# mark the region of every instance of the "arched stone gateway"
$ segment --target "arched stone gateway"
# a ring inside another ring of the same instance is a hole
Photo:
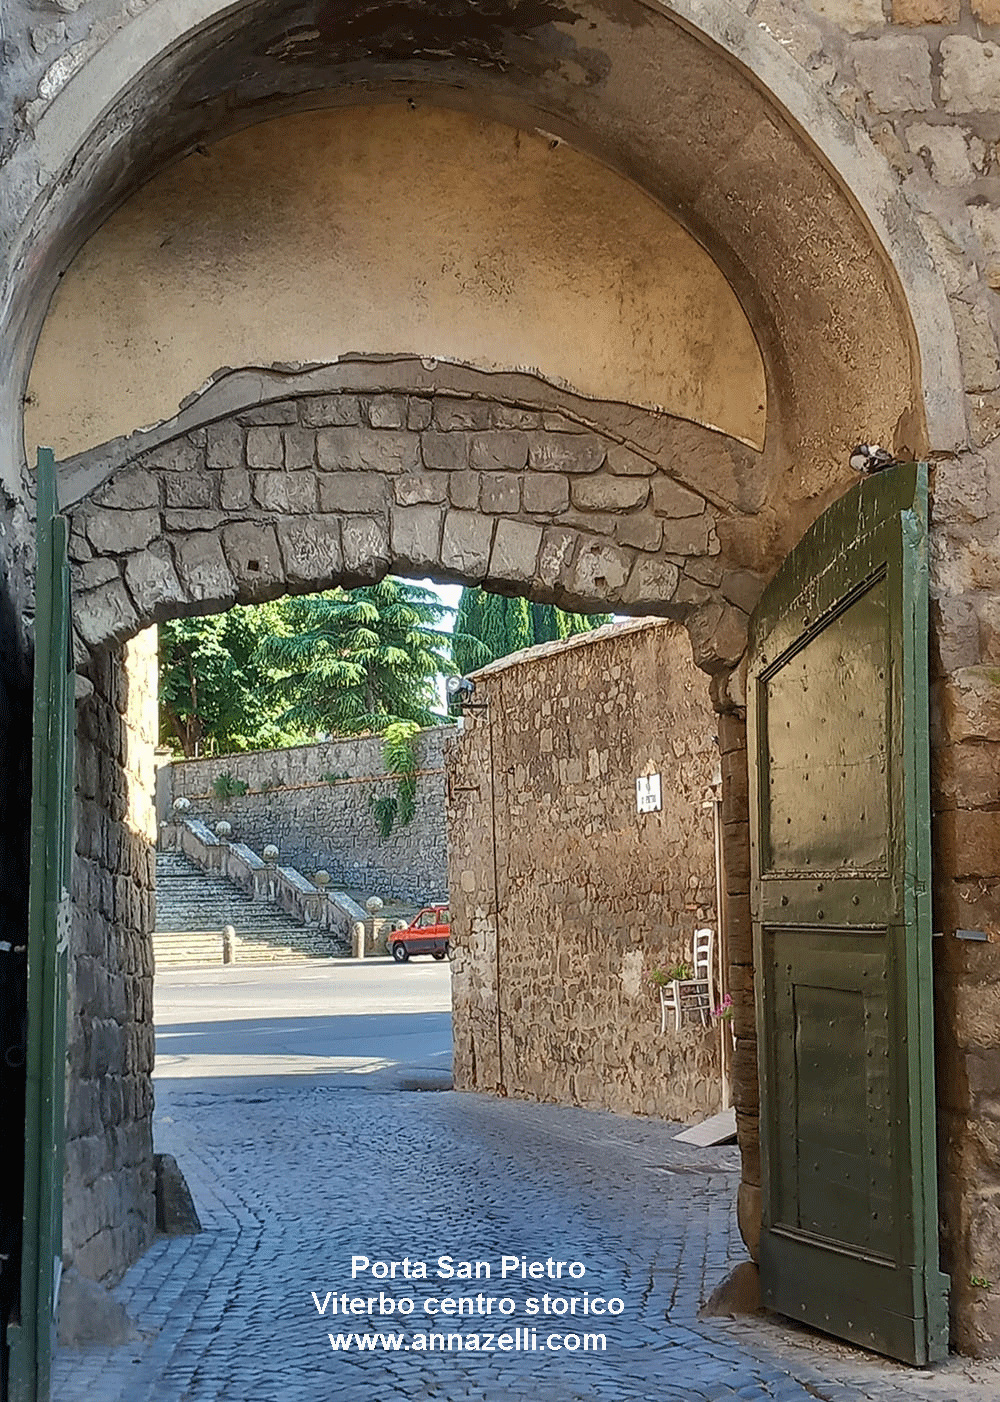
[[[499,375],[405,358],[355,361],[295,374],[229,372],[171,423],[71,459],[62,468],[62,499],[70,517],[76,628],[86,650],[123,641],[153,621],[342,584],[350,587],[393,571],[492,585],[571,609],[664,614],[688,624],[699,663],[710,673],[729,672],[744,651],[747,615],[770,568],[776,534],[801,529],[801,523],[778,520],[761,483],[767,461],[747,446],[678,419],[579,399],[529,376]]]
[[[61,498],[71,517],[79,665],[94,687],[79,713],[80,828],[71,1058],[68,1248],[96,1276],[114,1276],[150,1239],[149,858],[130,804],[146,779],[131,767],[122,716],[128,704],[124,643],[145,621],[366,578],[392,569],[488,582],[567,605],[658,612],[685,621],[719,707],[743,1180],[740,1223],[752,1244],[759,1214],[755,1038],[747,876],[746,758],[739,664],[747,616],[762,583],[812,519],[852,481],[846,454],[859,439],[935,458],[933,553],[943,1237],[954,1284],[955,1335],[963,1348],[1000,1348],[1000,1296],[978,1294],[969,1279],[997,1279],[995,1137],[1000,1043],[983,1013],[982,984],[995,982],[999,358],[991,318],[995,317],[997,211],[985,205],[978,143],[993,142],[990,48],[962,31],[940,41],[939,11],[912,7],[890,30],[879,6],[814,13],[804,0],[748,17],[723,1],[599,0],[563,5],[160,0],[132,15],[118,0],[83,5],[63,25],[39,27],[29,0],[12,0],[12,31],[24,37],[7,90],[20,105],[0,173],[0,203],[11,217],[0,283],[0,469],[5,570],[27,616],[32,488],[22,442],[59,442]],[[295,181],[325,151],[361,151],[388,168],[405,149],[405,194],[436,254],[395,287],[377,255],[388,224],[410,228],[403,194],[377,218],[363,184]],[[308,304],[312,267],[326,269],[322,291],[350,290],[358,317],[314,315],[299,323],[281,310]],[[504,151],[465,179],[420,133],[462,133],[452,149]],[[561,231],[554,189],[610,214]],[[516,204],[530,258],[505,245],[495,207]],[[290,257],[281,230],[294,221],[319,243]],[[494,220],[447,221],[464,191]],[[722,319],[694,317],[677,328],[702,286]],[[337,218],[338,192],[360,188],[350,219]],[[641,210],[644,241],[614,211]],[[969,927],[993,936],[975,947],[954,942]],[[105,297],[117,265],[128,293]],[[574,289],[596,290],[567,313]]]

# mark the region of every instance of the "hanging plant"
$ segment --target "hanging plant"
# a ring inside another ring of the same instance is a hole
[[[394,827],[408,824],[415,815],[416,783],[418,762],[415,741],[421,727],[414,722],[400,721],[387,726],[383,739],[383,760],[387,773],[397,778],[396,794],[372,798],[371,809],[383,841],[387,839]]]

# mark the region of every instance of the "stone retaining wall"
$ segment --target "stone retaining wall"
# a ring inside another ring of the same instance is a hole
[[[166,767],[168,784],[161,803],[184,795],[192,801],[191,813],[212,826],[222,818],[232,825],[234,841],[244,842],[259,854],[271,842],[279,848],[279,861],[309,876],[325,868],[334,883],[361,889],[367,894],[423,902],[447,894],[447,870],[443,746],[451,727],[423,731],[417,739],[418,767],[415,816],[408,824],[395,824],[387,839],[382,838],[372,812],[372,799],[395,794],[398,780],[386,774],[380,737],[369,737],[207,759],[179,760]],[[247,794],[222,800],[212,796],[212,783],[226,773],[250,786]]]

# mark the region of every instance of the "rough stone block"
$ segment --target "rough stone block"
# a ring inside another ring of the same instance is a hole
[[[316,435],[318,463],[323,470],[334,471],[416,472],[421,469],[417,436],[406,432],[376,431],[364,428],[322,428]]]
[[[489,427],[490,419],[490,405],[477,400],[466,400],[450,398],[446,396],[437,396],[434,402],[434,419],[439,429],[446,432],[457,430],[481,430]]]
[[[201,1232],[202,1228],[187,1183],[174,1157],[164,1153],[154,1155],[156,1218],[157,1230],[169,1236],[196,1234]]]
[[[421,431],[428,428],[431,424],[433,406],[431,400],[419,398],[409,398],[407,405],[407,427],[413,431]]]
[[[669,554],[678,555],[701,555],[707,553],[710,547],[714,519],[710,514],[699,517],[686,518],[679,520],[665,520],[662,542],[662,549]]]
[[[998,356],[997,343],[987,310],[979,305],[971,306],[961,301],[953,300],[951,306],[956,328],[967,390],[971,392],[994,390],[1000,386],[1000,360]]]
[[[658,551],[661,547],[663,532],[662,523],[644,511],[615,519],[614,530],[615,539],[619,544],[649,552]]]
[[[535,581],[538,557],[542,542],[543,532],[540,526],[516,521],[500,520],[497,525],[489,567],[489,576],[491,580],[525,584]]]
[[[217,492],[218,474],[205,471],[195,471],[184,474],[171,474],[164,479],[165,505],[169,508],[197,509],[202,508],[214,508],[218,506]]]
[[[523,479],[523,510],[554,516],[566,510],[570,500],[569,478],[560,474],[550,474],[538,475],[529,472]]]
[[[483,511],[498,514],[515,514],[521,510],[521,477],[513,473],[484,473],[481,482],[480,507]]]
[[[239,468],[224,471],[220,474],[219,491],[219,505],[225,511],[244,508],[250,505],[251,495],[250,476],[246,469]]]
[[[321,511],[369,514],[384,512],[388,497],[388,479],[383,476],[369,472],[335,472],[319,476],[319,499]]]
[[[212,534],[196,533],[174,541],[178,573],[185,590],[193,601],[231,603],[236,600],[236,583],[223,554],[220,541]]]
[[[960,0],[892,0],[891,13],[893,22],[900,25],[915,26],[938,24],[957,24],[960,12]]]
[[[443,502],[447,494],[446,487],[447,479],[424,474],[395,477],[393,483],[395,503],[404,506],[425,503]]]
[[[572,498],[574,506],[583,510],[610,511],[626,511],[645,505],[649,495],[649,483],[641,478],[607,476],[602,474],[574,480],[572,484]]]
[[[577,532],[558,527],[551,527],[545,530],[538,563],[538,574],[540,579],[547,587],[561,592],[565,589],[569,576],[574,554],[580,538]]]
[[[421,452],[424,465],[429,469],[452,471],[466,470],[469,464],[470,434],[463,432],[441,432],[427,431],[420,435]]]
[[[194,470],[203,465],[204,452],[187,437],[172,440],[152,450],[140,459],[140,465],[145,469],[155,473],[176,471],[185,472]]]
[[[526,466],[528,457],[528,441],[525,433],[518,430],[495,430],[490,432],[472,434],[470,449],[470,464],[472,468],[486,471],[499,470],[520,471]]]
[[[207,425],[205,432],[206,444],[206,463],[209,468],[222,470],[241,467],[244,462],[244,431],[233,419]]]
[[[1000,45],[990,41],[982,42],[965,35],[953,34],[945,37],[940,44],[942,71],[940,84],[941,98],[947,111],[952,113],[993,112],[1000,106]]]
[[[985,24],[992,26],[1000,26],[1000,0],[971,0],[972,13]]]
[[[441,562],[444,567],[461,575],[469,581],[476,581],[486,577],[495,522],[490,518],[481,516],[477,513],[452,509],[447,512],[442,539]]]
[[[293,427],[282,430],[283,451],[284,455],[283,459],[286,470],[291,471],[313,468],[315,464],[316,435],[313,429],[305,427]]]
[[[115,511],[104,509],[87,513],[84,519],[86,534],[94,550],[100,554],[123,555],[143,548],[160,533],[160,513],[153,510],[131,511]]]
[[[367,405],[367,418],[373,429],[400,429],[407,426],[407,405],[404,397],[388,394],[374,396]]]
[[[1000,687],[997,683],[996,669],[988,667],[959,668],[945,679],[942,691],[942,704],[944,728],[948,740],[955,744],[964,741],[995,741],[1000,739]]]
[[[539,411],[516,406],[496,403],[490,406],[490,420],[494,427],[504,429],[512,429],[529,430],[541,427],[541,415]]]
[[[474,511],[479,507],[481,480],[479,473],[461,471],[452,473],[446,478],[448,498],[452,506],[460,510]]]
[[[317,501],[316,474],[310,470],[293,472],[258,472],[253,474],[253,497],[264,510],[292,514],[305,514],[315,511]]]
[[[74,613],[75,625],[85,643],[91,647],[105,646],[112,641],[124,639],[139,630],[140,621],[121,580],[114,580],[78,597]]]
[[[603,465],[606,455],[606,445],[593,435],[574,433],[561,434],[543,433],[528,434],[530,467],[537,470],[576,474],[595,472]]]
[[[666,476],[659,476],[653,480],[652,489],[653,508],[658,514],[678,518],[683,518],[701,515],[706,509],[707,504],[704,498]]]
[[[235,579],[239,585],[241,598],[254,601],[275,597],[282,592],[284,570],[273,525],[261,525],[251,522],[235,522],[223,527],[222,540],[224,552]]]
[[[118,561],[104,557],[98,557],[85,562],[73,571],[74,589],[80,592],[85,592],[121,577]]]
[[[282,467],[284,460],[284,451],[281,431],[275,427],[249,429],[246,438],[246,456],[247,464],[250,468],[278,470]]]
[[[658,470],[655,462],[626,446],[618,444],[610,444],[607,449],[607,467],[612,474],[627,476],[651,476]]]
[[[677,587],[679,572],[676,565],[667,560],[646,557],[637,560],[622,596],[622,602],[631,605],[653,605],[667,603],[674,597]]]
[[[381,578],[389,567],[391,559],[389,545],[387,524],[384,518],[364,517],[347,517],[342,523],[341,532],[345,573],[360,580]]]
[[[582,545],[576,558],[569,586],[571,593],[581,601],[599,606],[611,605],[620,601],[633,566],[634,557],[631,552],[601,542],[591,541]]]
[[[907,128],[906,137],[909,150],[916,154],[925,155],[930,165],[931,174],[939,184],[950,186],[966,185],[976,178],[965,133],[958,127],[933,125],[922,122],[912,124]]]
[[[115,474],[110,480],[93,498],[99,506],[115,509],[133,510],[158,507],[160,503],[158,479],[151,473],[138,468],[131,468]]]
[[[128,557],[125,568],[125,581],[141,619],[160,621],[156,616],[167,617],[170,606],[185,603],[187,596],[178,578],[169,544],[162,540],[151,542],[147,549]]]
[[[918,36],[891,35],[875,40],[861,40],[852,45],[851,53],[859,83],[878,112],[888,113],[928,110],[933,104],[930,54],[927,42]]]
[[[338,426],[350,426],[359,424],[361,416],[360,402],[357,395],[347,394],[332,394],[307,398],[303,401],[301,407],[302,423],[315,427]]]
[[[394,568],[402,566],[432,571],[439,565],[441,531],[443,508],[435,505],[415,505],[408,507],[394,507],[391,512],[390,525],[390,534]]]
[[[813,0],[812,9],[818,14],[840,28],[851,33],[858,33],[871,29],[884,27],[885,23],[881,0]]]

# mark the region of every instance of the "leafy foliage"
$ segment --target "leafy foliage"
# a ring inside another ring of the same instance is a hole
[[[272,692],[273,676],[254,659],[260,642],[266,636],[283,628],[281,605],[273,603],[252,607],[236,607],[225,613],[199,618],[174,620],[159,626],[159,702],[161,742],[189,757],[207,754],[220,754],[296,743],[306,737],[277,720],[282,705]]]
[[[456,670],[463,675],[504,656],[539,643],[560,640],[592,629],[610,621],[610,614],[582,615],[563,612],[554,606],[531,603],[522,598],[510,598],[476,587],[468,587],[463,590],[457,613],[452,654]]]
[[[391,576],[376,584],[348,592],[340,589],[284,601],[283,628],[262,639],[254,658],[275,675],[275,693],[285,701],[280,723],[309,733],[324,732],[335,735],[382,733],[397,721],[409,721],[420,727],[439,724],[447,719],[436,710],[438,674],[451,671],[450,631],[440,626],[449,611],[435,593]]]
[[[249,789],[248,783],[235,778],[230,772],[226,771],[218,775],[211,785],[213,795],[217,798],[224,801],[232,797],[245,795]]]

